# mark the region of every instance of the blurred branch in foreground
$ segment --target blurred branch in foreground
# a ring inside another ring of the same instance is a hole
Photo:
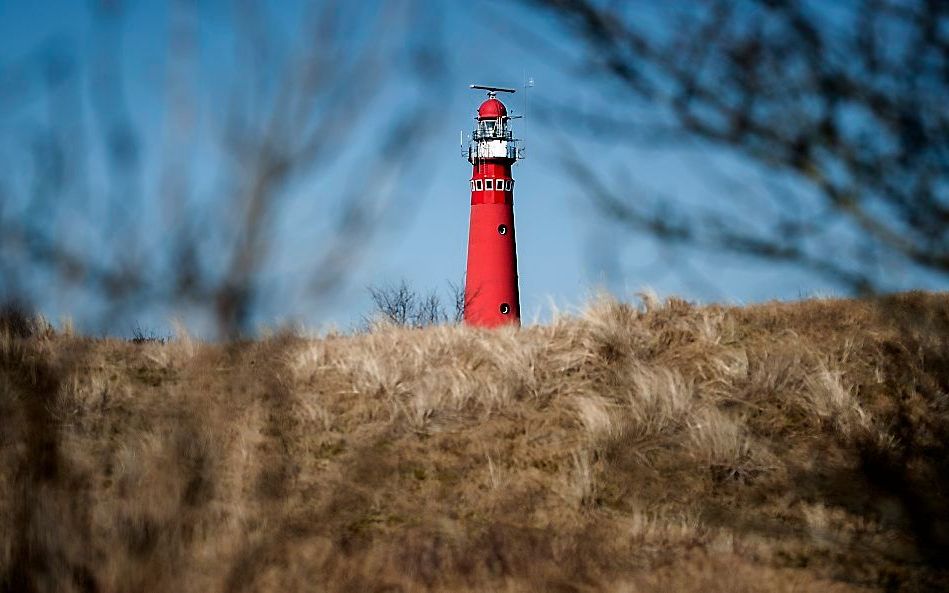
[[[266,3],[240,2],[213,27],[200,21],[196,3],[178,0],[170,4],[163,81],[139,72],[133,78],[123,60],[124,3],[106,2],[95,5],[95,48],[88,60],[65,45],[44,47],[17,64],[0,65],[0,96],[5,112],[0,127],[14,151],[29,147],[27,163],[10,162],[0,184],[0,299],[40,304],[66,300],[99,330],[116,331],[149,311],[163,316],[188,312],[212,323],[222,337],[248,333],[267,306],[277,309],[287,293],[304,294],[307,302],[320,303],[343,285],[382,226],[401,177],[411,170],[413,151],[429,131],[432,120],[421,95],[444,74],[438,50],[439,15],[408,0],[351,4],[329,1],[309,4],[292,27]],[[293,263],[293,277],[268,278],[280,253]],[[425,36],[412,33],[424,22]]]
[[[729,182],[715,202],[630,190],[631,184],[608,180],[572,154],[562,158],[605,214],[632,231],[650,234],[663,242],[796,264],[862,294],[889,288],[893,273],[911,270],[949,279],[949,107],[949,3],[923,0],[855,0],[836,4],[791,0],[693,1],[664,5],[648,2],[619,3],[596,0],[527,0],[547,12],[576,36],[604,99],[602,110],[549,102],[548,113],[571,113],[572,126],[580,125],[599,140],[652,146],[698,141],[701,146],[717,148],[762,171],[763,184]]]

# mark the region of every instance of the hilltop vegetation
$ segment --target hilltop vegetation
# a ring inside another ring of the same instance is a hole
[[[580,315],[521,330],[480,331],[451,325],[416,330],[383,326],[365,334],[309,339],[283,333],[258,341],[206,344],[180,336],[168,342],[97,340],[53,332],[38,321],[7,326],[0,338],[0,591],[262,591],[472,591],[734,592],[739,591],[941,591],[949,586],[949,295],[918,293],[868,300],[820,300],[744,307],[694,306],[678,300],[629,304],[599,299]]]

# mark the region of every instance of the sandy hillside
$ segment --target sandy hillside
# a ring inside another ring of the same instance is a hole
[[[94,340],[15,323],[0,333],[0,591],[136,592],[141,591],[562,592],[949,591],[949,294],[909,294],[868,301],[822,300],[743,307],[695,307],[683,302],[628,304],[598,300],[581,315],[518,331],[437,327],[421,330],[382,328],[367,334],[310,339],[282,334],[256,342],[203,344],[182,336],[165,344]]]

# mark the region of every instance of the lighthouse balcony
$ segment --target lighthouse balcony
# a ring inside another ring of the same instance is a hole
[[[496,139],[492,140],[484,140],[470,143],[469,148],[469,160],[480,159],[506,159],[517,160],[517,154],[516,141],[512,140],[503,140]]]

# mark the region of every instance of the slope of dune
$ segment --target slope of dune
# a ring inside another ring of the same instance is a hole
[[[912,293],[869,300],[818,300],[739,307],[696,306],[677,300],[631,304],[599,299],[580,314],[522,330],[483,331],[454,326],[411,329],[380,327],[364,334],[310,339],[286,333],[257,341],[207,345],[182,335],[165,343],[92,339],[54,332],[38,321],[0,330],[0,590],[107,592],[162,591],[529,592],[941,591],[949,584],[949,294]]]

